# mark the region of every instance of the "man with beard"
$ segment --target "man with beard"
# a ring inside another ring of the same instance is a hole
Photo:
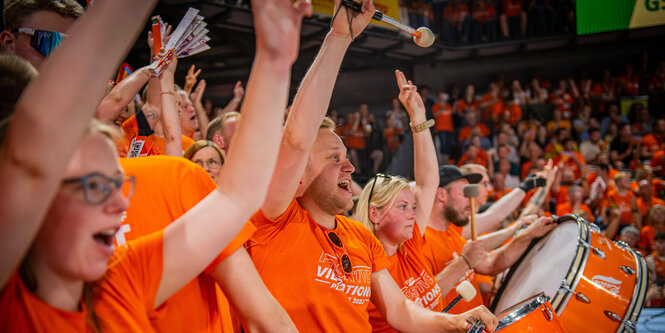
[[[367,308],[370,300],[393,328],[400,331],[456,332],[470,329],[467,319],[474,318],[482,320],[490,333],[496,327],[497,319],[485,308],[479,307],[461,315],[448,315],[424,309],[406,298],[388,272],[389,261],[381,244],[366,227],[341,215],[352,207],[351,174],[355,171],[346,155],[347,150],[339,136],[334,132],[335,124],[328,118],[324,118],[343,57],[352,40],[365,28],[375,11],[371,0],[365,0],[362,6],[362,14],[344,10],[339,10],[315,60],[305,76],[295,97],[283,130],[278,160],[267,195],[261,209],[251,219],[257,230],[246,244],[246,248],[267,288],[286,311],[300,332],[367,332],[371,330]],[[409,83],[400,88],[415,91],[415,86]],[[335,8],[341,6],[341,1],[335,1]],[[413,126],[427,126],[422,123]]]
[[[482,180],[482,175],[475,173],[463,175],[457,167],[448,165],[440,166],[440,183],[436,195],[432,213],[425,235],[426,244],[424,256],[431,265],[433,272],[439,272],[436,277],[444,295],[444,304],[450,303],[457,294],[451,287],[464,280],[468,281],[477,289],[477,294],[471,301],[458,303],[449,313],[460,313],[483,304],[482,296],[477,284],[475,272],[493,276],[511,266],[521,255],[525,251],[532,239],[544,236],[556,226],[551,218],[542,217],[528,227],[521,233],[513,237],[511,242],[492,252],[486,252],[493,248],[493,241],[486,238],[468,242],[460,235],[457,228],[450,228],[450,224],[461,227],[469,223],[470,207],[469,200],[463,196],[463,185],[474,184]]]

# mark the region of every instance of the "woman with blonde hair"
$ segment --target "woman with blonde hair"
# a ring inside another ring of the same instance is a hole
[[[388,270],[399,287],[407,298],[424,308],[439,312],[443,309],[441,290],[431,270],[422,257],[420,249],[426,244],[423,237],[427,225],[439,182],[437,156],[429,128],[434,124],[426,119],[425,108],[421,98],[412,82],[407,80],[400,71],[396,71],[397,82],[400,89],[399,99],[405,107],[410,117],[414,140],[414,158],[415,186],[412,188],[405,178],[379,174],[365,186],[355,211],[356,218],[372,231],[382,244],[391,264]],[[373,331],[394,331],[381,315],[375,305],[370,303],[368,310]]]
[[[225,154],[218,145],[211,141],[205,140],[199,140],[190,146],[185,152],[183,156],[188,159],[204,168],[213,179],[218,183],[218,177],[226,159]]]

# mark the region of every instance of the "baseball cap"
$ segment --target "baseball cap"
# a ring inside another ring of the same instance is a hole
[[[439,187],[445,186],[456,180],[464,178],[468,180],[470,184],[476,184],[482,180],[482,175],[478,173],[474,173],[463,175],[459,168],[453,165],[443,165],[439,167],[439,174],[440,178]]]

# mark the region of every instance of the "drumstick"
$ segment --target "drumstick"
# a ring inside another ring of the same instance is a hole
[[[460,299],[464,299],[465,302],[469,302],[476,296],[477,292],[476,290],[470,282],[464,279],[456,288],[458,295],[450,304],[443,309],[442,313],[447,313],[452,307],[458,303]]]
[[[479,195],[479,188],[477,184],[468,184],[463,187],[463,191],[464,197],[469,198],[470,202],[470,220],[472,237],[472,241],[475,241],[477,238],[477,231],[475,219],[475,199],[473,199]]]

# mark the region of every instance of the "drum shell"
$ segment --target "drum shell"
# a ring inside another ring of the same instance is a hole
[[[563,333],[567,332],[561,322],[559,318],[549,302],[546,296],[540,294],[522,302],[504,313],[498,316],[499,322],[496,332],[509,333],[535,332],[550,333]],[[520,318],[509,318],[509,316],[518,317]]]

